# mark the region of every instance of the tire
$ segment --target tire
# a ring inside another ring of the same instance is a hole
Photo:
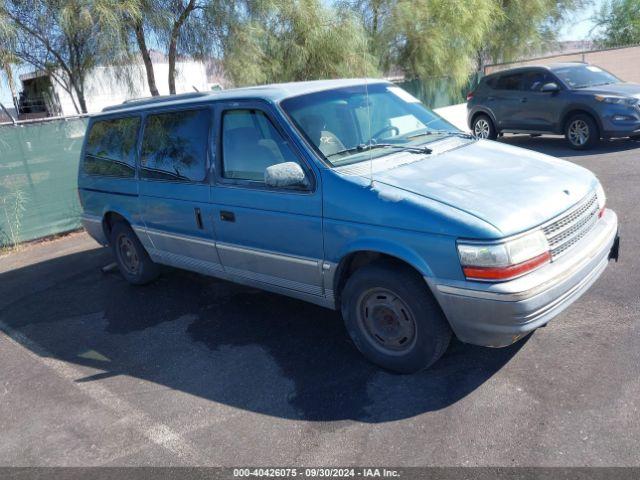
[[[342,294],[342,314],[347,329],[355,345],[368,360],[386,369],[400,373],[413,373],[431,366],[444,354],[450,342],[452,331],[438,304],[422,278],[410,268],[390,262],[376,262],[360,268],[348,279]]]
[[[575,114],[570,117],[565,126],[565,137],[570,147],[577,150],[585,150],[593,148],[597,145],[600,139],[600,135],[598,126],[593,118],[587,114]]]
[[[488,115],[484,114],[480,114],[473,119],[472,126],[472,132],[477,138],[493,140],[497,140],[498,133],[493,122]]]
[[[110,239],[110,244],[119,269],[122,275],[130,284],[137,285],[143,285],[149,283],[157,278],[160,273],[160,269],[158,265],[153,262],[135,234],[130,226],[123,222],[116,222],[112,229]]]

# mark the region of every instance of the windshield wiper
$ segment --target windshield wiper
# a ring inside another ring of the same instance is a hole
[[[326,155],[327,158],[337,155],[348,153],[357,153],[376,149],[381,148],[390,148],[413,153],[424,154],[432,154],[432,149],[425,147],[418,147],[398,145],[394,144],[382,143],[378,143],[376,144],[361,144],[355,147],[338,151],[330,154]]]
[[[420,137],[424,136],[437,135],[447,135],[456,136],[462,138],[475,139],[475,137],[471,134],[460,131],[440,130],[429,130],[422,132],[404,137],[409,140]]]

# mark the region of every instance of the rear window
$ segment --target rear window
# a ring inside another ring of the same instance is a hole
[[[496,76],[492,76],[490,77],[486,77],[481,81],[481,85],[485,85],[492,89],[496,88],[496,84],[498,77]]]
[[[204,181],[206,174],[206,157],[210,116],[209,110],[201,109],[199,110],[188,110],[150,115],[146,118],[142,144],[140,164],[140,178],[196,182]]]
[[[501,76],[496,82],[496,89],[505,90],[516,90],[520,89],[521,83],[523,77],[523,73],[516,73],[514,74],[505,74]]]
[[[92,125],[87,137],[83,166],[83,171],[88,174],[93,175],[124,177],[135,177],[135,160],[137,139],[140,123],[140,117],[128,117],[116,119],[96,121]]]

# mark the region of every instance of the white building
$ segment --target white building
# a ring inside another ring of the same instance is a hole
[[[88,113],[98,112],[107,106],[121,103],[125,100],[150,96],[145,69],[142,61],[124,66],[106,66],[96,67],[85,80],[85,97]],[[74,115],[80,112],[76,97],[75,104],[70,94],[56,82],[43,72],[32,72],[20,76],[23,88],[20,98],[21,113],[20,119],[37,118],[45,116]],[[176,63],[176,93],[210,90],[210,85],[207,76],[207,69],[204,63],[190,59],[181,58]],[[156,52],[151,52],[156,84],[160,95],[169,95],[168,80],[169,65],[165,56]]]

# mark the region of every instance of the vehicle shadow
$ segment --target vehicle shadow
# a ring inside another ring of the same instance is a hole
[[[126,375],[238,408],[278,417],[316,421],[358,420],[365,422],[383,422],[406,418],[447,407],[468,395],[499,371],[518,351],[527,340],[503,349],[480,348],[454,341],[443,358],[429,370],[412,375],[398,375],[385,372],[365,361],[349,340],[339,314],[307,303],[191,273],[168,269],[158,281],[145,287],[131,287],[117,273],[101,274],[100,267],[111,260],[105,248],[65,256],[0,274],[0,317],[14,338],[28,348],[36,346],[40,353],[78,365],[85,374],[76,382],[100,382],[115,376]]]
[[[534,136],[519,134],[507,134],[497,140],[499,142],[533,150],[546,154],[564,158],[590,156],[604,154],[614,152],[620,152],[640,148],[640,140],[626,139],[628,138],[604,140],[599,143],[595,148],[588,150],[574,150],[568,146],[564,137],[558,136]]]

